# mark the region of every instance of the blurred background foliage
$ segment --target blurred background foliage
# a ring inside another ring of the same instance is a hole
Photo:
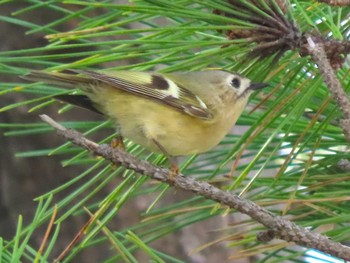
[[[108,142],[117,135],[111,123],[96,115],[55,101],[51,97],[68,91],[40,83],[29,84],[17,77],[33,69],[60,70],[71,68],[95,69],[106,68],[135,70],[180,71],[190,71],[208,68],[220,68],[241,73],[256,81],[270,82],[271,87],[252,97],[249,105],[233,130],[218,147],[205,154],[182,158],[182,172],[249,199],[268,209],[277,215],[283,215],[301,225],[325,234],[334,240],[347,243],[350,237],[348,192],[350,173],[347,163],[350,157],[348,144],[338,124],[341,114],[309,57],[300,57],[298,51],[288,50],[276,63],[273,54],[262,59],[246,57],[256,45],[248,39],[228,39],[224,32],[231,30],[249,30],[256,26],[244,17],[251,15],[223,0],[188,0],[80,1],[47,1],[28,0],[24,1],[0,1],[0,28],[3,35],[0,45],[0,61],[1,197],[0,252],[3,262],[42,262],[51,261],[58,256],[93,214],[98,219],[89,226],[81,240],[64,257],[63,262],[214,262],[303,262],[307,261],[306,250],[281,241],[264,244],[255,241],[255,235],[264,228],[247,217],[213,202],[150,180],[133,172],[112,165],[108,162],[56,137],[52,129],[38,119],[38,114],[45,113],[69,127],[77,129],[98,142]],[[302,1],[290,0],[289,10],[283,16],[294,21],[301,32],[316,32],[325,37],[340,40],[349,39],[350,31],[349,7],[333,7],[314,1]],[[149,152],[129,141],[125,141],[128,152],[159,165],[167,165],[164,157]],[[337,73],[344,89],[350,89],[349,65],[348,60]],[[57,210],[54,226],[43,250],[39,250],[45,232],[56,206]],[[256,9],[249,1],[240,1]],[[233,15],[220,16],[220,11]],[[260,10],[263,16],[269,15]]]

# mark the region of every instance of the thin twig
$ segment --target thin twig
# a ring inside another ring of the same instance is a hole
[[[350,260],[350,248],[339,243],[331,240],[327,237],[317,233],[312,232],[287,220],[282,217],[274,215],[267,210],[248,200],[226,191],[217,188],[205,182],[197,181],[188,176],[179,175],[174,177],[168,169],[157,167],[144,160],[140,160],[123,150],[106,145],[99,145],[87,139],[80,133],[71,129],[67,129],[50,118],[46,115],[41,115],[42,120],[54,127],[59,135],[79,146],[92,152],[97,155],[101,156],[115,164],[120,165],[156,180],[163,182],[183,190],[189,191],[237,210],[242,213],[247,215],[268,228],[269,238],[264,234],[260,235],[261,241],[265,240],[269,240],[274,237],[306,247],[316,249],[345,260]],[[265,236],[265,238],[261,238],[261,236]]]
[[[350,6],[350,0],[319,0],[319,2],[327,3],[328,4],[334,6]]]
[[[350,161],[346,159],[341,159],[337,164],[338,167],[345,172],[350,172]]]
[[[85,234],[85,231],[91,224],[96,218],[97,217],[92,216],[83,226],[74,237],[73,239],[68,245],[53,262],[56,263],[62,262],[64,258],[72,249],[82,238]]]
[[[348,97],[336,75],[328,59],[322,43],[310,35],[306,37],[308,43],[307,48],[313,60],[318,66],[320,72],[328,88],[343,114],[343,118],[340,122],[340,125],[347,140],[350,141],[350,102]]]
[[[57,203],[54,207],[54,209],[48,226],[45,233],[44,237],[42,241],[39,249],[35,259],[34,262],[35,263],[39,262],[42,255],[43,254],[46,243],[47,242],[51,232],[57,215],[58,209]]]

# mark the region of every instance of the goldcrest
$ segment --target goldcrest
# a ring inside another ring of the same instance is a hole
[[[203,153],[216,146],[230,130],[240,116],[246,105],[251,94],[256,90],[266,87],[266,83],[254,83],[250,80],[238,74],[220,70],[207,70],[195,72],[168,73],[122,71],[106,71],[70,70],[65,73],[58,73],[39,71],[34,71],[24,76],[24,78],[33,81],[40,81],[57,86],[80,89],[85,95],[60,95],[55,98],[95,112],[103,114],[114,121],[119,127],[122,135],[154,152],[161,152],[171,156],[177,156]]]

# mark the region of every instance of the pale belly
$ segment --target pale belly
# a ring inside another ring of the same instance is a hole
[[[133,125],[129,125],[129,122],[124,123],[123,120],[119,121],[121,127],[121,131],[124,136],[139,144],[144,146],[152,151],[161,152],[156,142],[164,148],[167,154],[174,156],[194,154],[208,151],[219,143],[226,134],[227,133],[219,133],[215,131],[215,127],[202,127],[205,125],[196,125],[197,120],[189,121],[185,119],[175,121],[174,119],[172,123],[159,121],[155,121],[152,119],[144,118],[143,122],[136,127]]]
[[[167,119],[152,113],[149,115],[144,117],[142,121],[139,121],[137,127],[129,122],[122,119],[119,120],[122,133],[131,140],[155,152],[160,152],[159,146],[154,141],[154,140],[164,148],[167,154],[174,156],[193,154],[205,152],[217,145],[226,134],[218,133],[213,126],[200,124],[196,118],[185,116],[180,113],[174,113],[172,114],[167,114]],[[175,116],[179,114],[182,116]]]
[[[154,140],[164,148],[169,155],[174,156],[186,155],[206,152],[217,145],[229,131],[236,121],[237,117],[237,113],[233,114],[229,114],[220,120],[214,121],[207,121],[193,117],[175,110],[170,107],[132,95],[127,95],[122,93],[118,96],[109,97],[108,101],[104,100],[104,107],[103,111],[119,124],[120,129],[123,136],[141,145],[154,152],[161,152],[160,148],[155,144]],[[95,97],[95,102],[100,103]]]

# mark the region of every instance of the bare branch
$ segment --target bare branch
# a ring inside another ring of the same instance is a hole
[[[310,248],[314,248],[329,254],[346,260],[350,260],[350,248],[339,243],[331,240],[327,237],[317,233],[312,232],[287,220],[282,217],[273,215],[271,212],[246,199],[240,197],[229,192],[222,190],[211,185],[206,182],[197,181],[188,176],[179,175],[174,178],[170,176],[171,172],[167,169],[157,167],[146,161],[140,160],[123,150],[106,145],[99,145],[87,139],[80,133],[74,130],[65,128],[46,115],[41,115],[42,120],[54,127],[59,135],[79,146],[107,159],[114,163],[135,171],[151,178],[199,195],[227,206],[249,216],[269,229],[258,236],[259,241],[268,241],[275,237],[290,242],[294,242],[299,245]]]
[[[320,2],[326,3],[330,5],[337,6],[350,6],[350,0],[317,0]]]
[[[342,159],[338,162],[337,166],[342,170],[345,172],[350,172],[350,161],[346,159]]]
[[[343,119],[339,122],[344,134],[348,141],[350,141],[350,102],[348,97],[346,93],[343,89],[340,82],[337,77],[327,57],[322,43],[310,35],[306,37],[308,44],[307,48],[309,53],[314,61],[318,66],[321,74],[331,93],[333,97],[337,103],[340,109],[343,113]]]

